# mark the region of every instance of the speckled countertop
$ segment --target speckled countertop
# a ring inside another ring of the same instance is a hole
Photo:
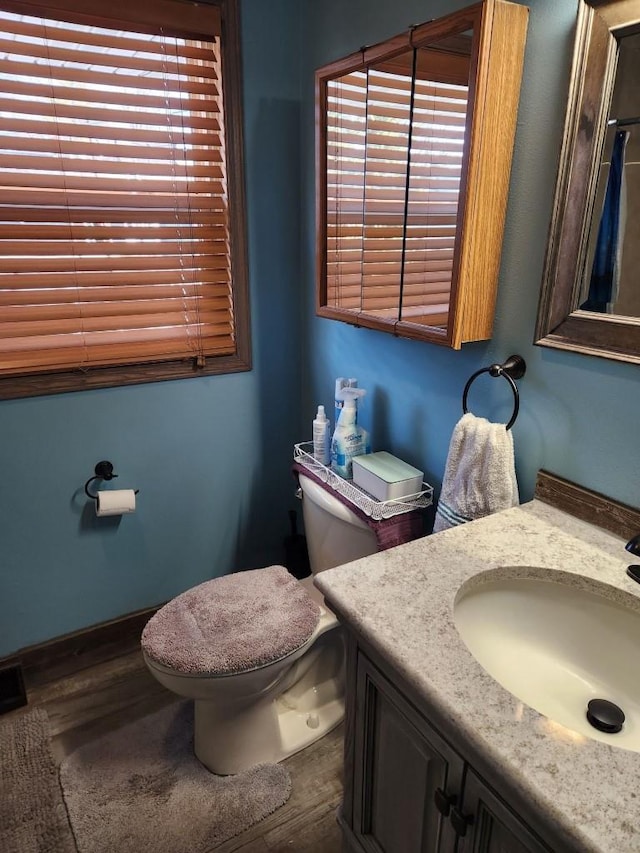
[[[556,830],[578,850],[617,853],[640,852],[640,754],[586,738],[572,737],[500,686],[476,661],[460,638],[453,620],[454,597],[464,582],[484,571],[506,567],[527,567],[565,573],[563,581],[583,585],[590,578],[612,586],[611,596],[632,595],[640,611],[640,586],[627,577],[625,570],[630,561],[623,540],[537,500],[524,505],[322,573],[314,580],[325,596],[371,646],[424,698],[426,705],[451,722],[474,754],[481,754],[506,787],[528,801],[546,825]]]

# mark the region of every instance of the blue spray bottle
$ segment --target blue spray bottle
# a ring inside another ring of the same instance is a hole
[[[356,400],[367,393],[361,389],[345,387],[339,393],[343,406],[333,436],[331,444],[331,467],[334,472],[346,479],[352,478],[352,459],[356,456],[363,455],[371,452],[368,432],[356,424]]]

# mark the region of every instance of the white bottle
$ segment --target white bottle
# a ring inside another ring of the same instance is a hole
[[[344,400],[340,396],[342,389],[346,387],[347,381],[344,377],[338,377],[335,381],[335,390],[334,413],[335,417],[334,422],[335,427],[337,427],[342,408],[344,404]]]
[[[319,405],[317,412],[316,417],[313,421],[313,455],[315,459],[323,465],[329,465],[330,461],[330,424],[323,405]]]
[[[358,389],[358,378],[350,378],[346,380],[346,385],[343,387],[354,389]],[[356,404],[356,418],[355,422],[358,423],[358,399],[356,396],[355,400]]]

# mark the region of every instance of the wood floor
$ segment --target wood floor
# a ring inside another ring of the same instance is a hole
[[[40,706],[46,709],[51,723],[53,752],[58,762],[82,744],[174,702],[176,698],[155,681],[146,670],[139,650],[115,659],[96,664],[72,675],[50,682],[28,684],[29,708]],[[240,835],[215,848],[216,853],[337,853],[341,850],[341,837],[336,821],[336,812],[342,795],[342,726],[312,746],[284,761],[292,777],[292,793],[288,802],[273,814]]]

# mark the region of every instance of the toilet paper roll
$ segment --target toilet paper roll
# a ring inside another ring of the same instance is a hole
[[[96,515],[102,517],[120,515],[134,512],[136,507],[136,496],[135,491],[131,489],[125,490],[106,490],[97,492],[96,507]]]

